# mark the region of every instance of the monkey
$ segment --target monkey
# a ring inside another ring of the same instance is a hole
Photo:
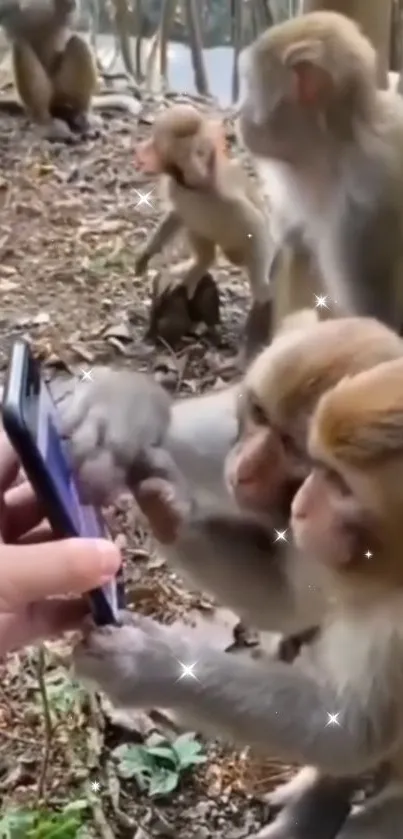
[[[14,78],[17,91],[26,111],[46,139],[70,142],[78,136],[91,136],[99,133],[99,124],[96,118],[90,114],[91,104],[101,108],[122,107],[134,114],[138,113],[139,107],[131,97],[117,94],[101,97],[95,103],[94,98],[98,83],[96,62],[89,45],[78,35],[71,31],[76,15],[76,0],[4,0],[0,7],[0,23],[12,43],[12,58]],[[10,101],[1,99],[0,108],[8,110]]]
[[[262,159],[272,186],[271,199],[273,237],[279,243],[287,243],[290,237],[299,236],[313,255],[333,314],[357,314],[377,317],[399,331],[403,324],[403,287],[400,280],[403,245],[402,229],[403,211],[403,101],[395,92],[376,89],[376,52],[353,21],[334,12],[313,12],[282,22],[263,33],[243,53],[241,65],[244,95],[239,105],[239,129],[250,152]]]
[[[300,573],[296,565],[303,563],[306,580],[315,585],[319,577],[328,597],[320,637],[307,649],[305,657],[291,667],[279,661],[251,662],[210,649],[191,636],[134,615],[123,626],[90,630],[74,653],[77,676],[106,692],[118,705],[147,707],[161,702],[190,716],[198,726],[273,755],[279,760],[310,763],[335,781],[347,770],[354,777],[387,761],[391,768],[390,789],[350,816],[338,839],[378,837],[398,839],[403,821],[402,751],[403,717],[401,698],[403,687],[403,567],[401,558],[403,489],[403,357],[386,362],[341,380],[320,397],[310,425],[308,443],[311,471],[292,500],[291,525],[296,552],[282,560],[284,590],[275,574],[268,595],[282,597],[288,586],[298,600],[295,582]],[[197,662],[195,679],[181,679],[179,662]],[[260,836],[285,839],[290,833],[267,827]]]
[[[166,555],[177,571],[196,588],[210,591],[220,601],[232,607],[248,623],[267,631],[299,632],[316,621],[321,624],[323,606],[320,587],[300,585],[305,594],[301,613],[295,615],[293,601],[279,599],[276,588],[272,602],[268,597],[275,567],[288,548],[273,541],[273,526],[286,528],[292,495],[307,473],[309,462],[304,452],[307,418],[321,392],[348,372],[353,372],[401,355],[403,346],[398,336],[381,324],[371,320],[354,318],[313,325],[315,313],[311,311],[288,319],[288,325],[250,368],[246,392],[253,392],[258,381],[265,407],[258,413],[259,400],[242,400],[239,384],[219,392],[173,402],[167,437],[162,441],[191,486],[197,490],[191,499],[188,487],[167,482],[167,474],[144,473],[136,492],[129,469],[124,485],[130,485]],[[94,372],[92,384],[79,385],[73,403],[63,421],[69,437],[78,431],[79,464],[91,486],[99,485],[100,469],[91,475],[103,447],[117,446],[117,437],[111,442],[109,433],[103,436],[105,427],[125,429],[126,443],[121,440],[112,460],[126,450],[128,463],[136,461],[136,406],[139,402],[134,379],[130,385],[128,372],[118,391],[119,372],[103,370]],[[296,807],[300,825],[298,839],[314,839],[315,825],[321,839],[332,839],[349,803],[344,780],[338,788],[325,777],[303,774],[300,782],[273,795],[272,804],[290,802],[281,815],[283,823],[294,823]],[[277,483],[269,495],[264,494],[269,475],[256,473],[256,491],[246,491],[242,481],[242,445],[246,467],[255,430],[256,466],[259,462],[259,446],[265,431],[262,418],[265,414],[274,418],[273,434],[267,429],[267,440],[260,450],[261,460]],[[169,527],[179,528],[183,530],[173,545]],[[237,415],[242,406],[242,431],[237,430]],[[227,458],[227,487],[223,482],[223,462]],[[191,510],[192,520],[180,521]],[[148,414],[154,417],[155,409],[150,403]],[[243,572],[246,557],[248,573]],[[285,474],[281,480],[281,466]]]
[[[188,262],[177,267],[173,277],[179,275],[191,300],[200,280],[214,262],[218,245],[231,263],[244,267],[248,275],[253,301],[245,326],[245,360],[250,358],[271,338],[271,315],[272,291],[269,281],[272,252],[267,209],[263,198],[239,163],[227,156],[222,125],[190,105],[173,105],[156,117],[151,138],[138,146],[136,158],[141,169],[149,174],[164,176],[169,209],[138,255],[135,265],[137,275],[143,274],[151,258],[160,251],[180,230],[185,230],[193,256]]]

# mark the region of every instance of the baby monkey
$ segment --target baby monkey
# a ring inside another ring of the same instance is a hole
[[[225,139],[222,124],[206,116],[190,105],[176,105],[159,115],[154,124],[151,138],[138,147],[136,157],[141,169],[149,174],[165,175],[169,208],[136,260],[136,273],[141,274],[145,271],[152,256],[156,254],[182,229],[186,231],[193,256],[185,265],[178,266],[175,272],[181,275],[181,279],[191,299],[199,282],[214,262],[218,245],[232,264],[244,267],[247,272],[253,299],[245,329],[245,355],[248,359],[271,338],[271,291],[269,277],[272,255],[267,211],[264,200],[239,164],[227,157]]]
[[[97,69],[91,49],[83,39],[70,31],[76,17],[76,0],[8,0],[0,6],[0,22],[12,44],[12,56],[15,85],[22,102],[34,123],[41,127],[47,139],[67,141],[73,139],[75,134],[88,134],[96,128],[94,119],[90,121],[89,114],[92,97],[97,87]]]

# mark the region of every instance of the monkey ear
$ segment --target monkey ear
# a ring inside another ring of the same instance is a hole
[[[295,92],[297,100],[304,105],[319,103],[328,90],[332,82],[331,74],[322,66],[323,58],[323,46],[317,41],[302,41],[291,46],[283,53],[283,61],[285,66],[293,71],[295,82]]]
[[[154,141],[151,139],[141,143],[136,147],[135,154],[135,164],[144,172],[150,174],[158,174],[162,172],[161,162],[155,147]]]

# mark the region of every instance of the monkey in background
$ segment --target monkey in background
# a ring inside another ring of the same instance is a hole
[[[230,262],[246,269],[253,299],[245,329],[245,351],[243,355],[248,359],[271,338],[271,314],[272,290],[268,280],[272,256],[268,214],[264,199],[238,162],[227,157],[222,125],[206,116],[191,105],[175,105],[156,117],[150,139],[139,146],[136,154],[138,165],[149,174],[164,176],[169,209],[139,254],[136,263],[136,272],[141,275],[146,269],[151,258],[156,254],[181,230],[185,230],[193,256],[186,264],[181,264],[174,272],[186,288],[191,299],[199,282],[215,261],[218,246]]]
[[[0,6],[0,23],[11,42],[13,70],[16,89],[28,114],[47,139],[59,141],[72,141],[77,135],[88,136],[99,132],[99,120],[90,114],[91,107],[120,107],[136,115],[139,109],[131,97],[120,94],[109,94],[97,102],[93,99],[98,85],[96,63],[90,47],[79,35],[71,31],[76,17],[76,0],[5,0]],[[10,103],[0,99],[0,108],[7,108]]]
[[[302,572],[308,585],[324,587],[325,613],[319,636],[294,666],[267,659],[264,664],[235,658],[204,646],[189,629],[186,634],[137,615],[130,615],[125,626],[91,629],[74,653],[77,676],[106,692],[116,704],[130,707],[164,705],[184,713],[200,727],[288,762],[310,763],[336,782],[348,771],[355,778],[387,761],[392,776],[388,788],[349,816],[337,839],[398,839],[403,821],[403,708],[401,700],[403,689],[403,565],[401,548],[403,536],[403,358],[399,358],[342,380],[320,398],[310,427],[308,451],[312,469],[292,503],[291,525],[298,556],[286,552],[280,563],[271,567],[272,578],[265,591],[269,602],[273,597],[298,601],[307,594],[299,585]],[[270,825],[258,835],[266,839],[288,839],[299,831],[297,825]],[[178,679],[178,662],[197,662],[197,679]]]
[[[157,392],[140,394],[136,373],[95,370],[92,384],[78,385],[74,400],[64,419],[65,430],[70,436],[80,475],[93,497],[95,489],[109,499],[118,488],[130,486],[169,562],[192,587],[212,593],[217,600],[233,609],[244,621],[262,630],[301,634],[316,621],[320,626],[325,605],[319,580],[311,586],[303,568],[290,588],[283,582],[291,546],[274,540],[273,527],[286,530],[293,496],[311,468],[306,449],[307,425],[320,394],[342,377],[390,359],[402,357],[403,345],[397,335],[375,320],[351,318],[313,325],[316,316],[312,311],[292,317],[283,332],[253,363],[243,383],[205,396],[177,400],[172,404],[168,433],[161,428],[155,445],[164,448],[175,464],[156,456],[147,415],[155,421],[158,409]],[[295,839],[332,839],[349,810],[350,795],[355,786],[347,778],[336,783],[310,768],[269,797],[270,803],[284,808],[279,818],[283,827],[292,825]],[[140,424],[137,406],[143,406]],[[223,479],[225,459],[226,484]]]
[[[241,69],[245,94],[240,106],[240,128],[245,143],[252,153],[262,158],[272,186],[271,195],[273,234],[280,246],[291,237],[300,237],[316,262],[332,312],[375,316],[397,330],[403,327],[403,285],[401,279],[403,257],[403,101],[396,93],[377,89],[375,50],[353,21],[333,12],[312,12],[286,21],[265,31],[243,54]]]

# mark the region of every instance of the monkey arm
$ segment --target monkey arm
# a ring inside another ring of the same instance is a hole
[[[136,274],[141,274],[146,270],[149,260],[156,254],[162,251],[164,247],[177,233],[183,225],[180,216],[174,210],[170,210],[158,224],[143,248],[140,252],[136,260],[135,265]]]
[[[190,514],[173,545],[163,545],[162,549],[169,562],[192,587],[208,592],[216,599],[234,610],[244,622],[265,631],[292,632],[305,628],[310,621],[321,620],[325,601],[318,596],[308,609],[306,603],[301,603],[289,581],[287,555],[292,549],[283,544],[275,544],[273,532],[239,513],[229,514],[212,513],[196,506],[196,511]]]
[[[197,726],[243,745],[247,745],[285,762],[306,763],[314,765],[327,774],[337,776],[354,775],[372,768],[391,752],[401,736],[398,692],[390,697],[390,690],[379,690],[378,678],[371,679],[369,689],[362,684],[346,683],[341,693],[333,679],[326,679],[325,661],[318,661],[318,670],[305,668],[299,663],[290,666],[281,662],[266,660],[263,665],[201,646],[191,638],[191,631],[183,638],[178,632],[145,619],[134,617],[136,624],[93,630],[75,651],[76,674],[106,692],[118,705],[148,707],[160,704],[182,712]],[[183,677],[183,666],[193,666],[194,676]],[[336,715],[336,722],[331,724],[331,714]],[[378,673],[382,683],[384,674]]]

